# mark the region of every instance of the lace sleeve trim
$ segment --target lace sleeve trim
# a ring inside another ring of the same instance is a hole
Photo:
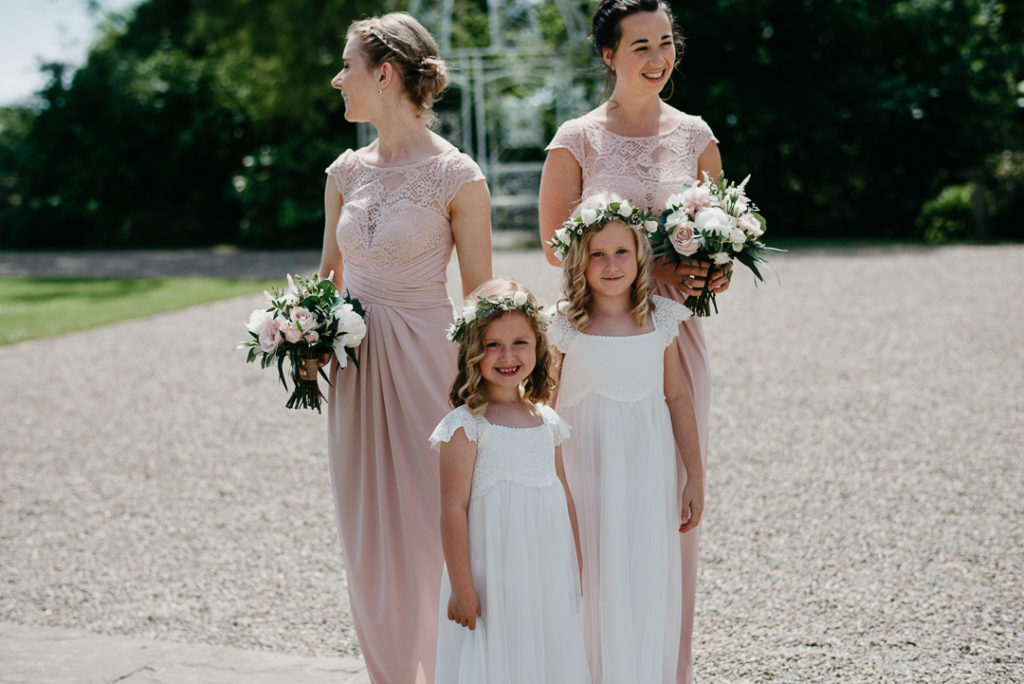
[[[546,332],[548,338],[549,344],[555,347],[564,354],[568,351],[568,346],[577,333],[575,329],[562,312],[556,310],[554,317]]]
[[[662,331],[666,348],[677,337],[680,324],[692,316],[692,312],[684,305],[671,299],[656,295],[652,298],[655,305],[654,318],[655,328]]]
[[[578,119],[573,119],[563,123],[558,129],[551,141],[545,149],[547,151],[558,148],[565,149],[570,152],[582,168],[585,162],[585,133]]]
[[[348,176],[351,158],[354,153],[351,149],[348,149],[340,155],[325,169],[325,173],[330,178],[334,180],[335,185],[339,192],[344,197],[346,193],[345,183]]]
[[[441,199],[443,204],[446,208],[454,199],[463,185],[472,182],[486,179],[478,165],[467,154],[452,150],[457,154],[445,155],[438,171],[438,176],[444,184]]]
[[[463,405],[453,410],[446,415],[430,435],[429,442],[432,449],[440,453],[440,443],[446,443],[450,441],[457,430],[463,428],[468,439],[473,442],[477,442],[478,434],[479,419],[473,416],[467,407]]]
[[[699,158],[709,144],[713,141],[717,143],[718,141],[709,125],[700,116],[692,116],[690,123],[686,126],[691,132],[694,158]]]
[[[544,405],[540,405],[539,409],[545,422],[550,428],[555,446],[558,446],[570,437],[572,427],[554,411],[551,407]]]

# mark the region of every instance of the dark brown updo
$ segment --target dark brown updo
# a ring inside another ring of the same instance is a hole
[[[669,4],[664,0],[602,0],[593,16],[591,37],[598,55],[603,60],[603,51],[607,48],[614,52],[617,48],[622,36],[621,22],[625,17],[641,12],[651,12],[664,11],[668,17],[672,28],[672,34],[676,50],[676,66],[683,55],[685,46],[684,39],[677,27]],[[614,72],[606,65],[609,84],[614,83]]]
[[[423,112],[431,107],[449,83],[446,64],[439,54],[437,43],[431,34],[414,18],[406,12],[395,12],[353,22],[348,31],[349,38],[358,37],[372,69],[386,62],[392,63],[399,71],[404,89],[411,101]]]

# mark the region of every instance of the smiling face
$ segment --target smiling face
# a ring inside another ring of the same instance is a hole
[[[489,322],[483,336],[484,355],[479,364],[480,373],[490,389],[499,390],[519,387],[533,371],[536,364],[537,337],[526,316],[520,312],[510,311]]]
[[[630,297],[632,286],[638,275],[637,245],[634,231],[622,221],[612,220],[592,236],[588,246],[585,276],[589,288],[593,297]]]
[[[620,23],[621,35],[616,48],[603,48],[603,60],[614,69],[616,79],[616,89],[631,92],[653,91],[658,94],[667,83],[676,60],[676,50],[670,18],[663,10],[637,12],[624,17]]]
[[[357,37],[350,37],[345,46],[342,57],[343,61],[342,69],[331,81],[331,85],[341,92],[345,105],[345,119],[350,122],[369,121],[368,105],[371,97],[377,97],[377,85],[378,70],[371,67],[367,56],[362,48],[360,41]]]

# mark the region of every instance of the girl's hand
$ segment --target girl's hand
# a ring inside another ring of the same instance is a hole
[[[652,264],[651,275],[656,280],[677,289],[685,296],[699,296],[704,285],[706,276],[710,263],[705,261],[695,261],[691,264],[683,262],[676,265],[666,259],[656,259]],[[716,294],[723,292],[728,288],[732,273],[732,263],[715,267],[712,276],[710,290]]]
[[[474,587],[458,592],[453,589],[448,605],[448,619],[453,621],[464,627],[474,631],[476,624],[476,618],[481,615],[481,605]]]
[[[318,368],[322,368],[331,362],[333,352],[325,352],[318,358]],[[300,364],[299,369],[300,376],[305,380],[316,379],[307,377],[305,366],[301,365]]]
[[[691,478],[683,488],[681,500],[681,524],[678,532],[683,534],[695,528],[701,522],[704,504],[704,494],[703,481],[697,480]]]

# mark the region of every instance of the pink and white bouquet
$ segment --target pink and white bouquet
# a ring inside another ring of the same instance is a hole
[[[248,349],[247,362],[254,362],[259,358],[261,367],[268,368],[276,360],[281,382],[288,389],[283,365],[288,362],[294,387],[286,408],[312,408],[320,412],[322,395],[317,382],[318,371],[329,382],[328,377],[318,365],[320,355],[333,351],[341,368],[346,367],[349,358],[359,368],[355,350],[366,335],[365,312],[359,301],[347,294],[340,296],[332,280],[333,272],[323,280],[314,273],[307,278],[287,276],[288,288],[277,288],[265,293],[267,308],[253,310],[246,325],[250,338],[236,348]],[[302,367],[307,371],[305,379],[300,372]]]
[[[717,314],[715,294],[708,289],[714,269],[735,260],[750,268],[758,280],[764,280],[756,264],[765,262],[766,253],[783,251],[765,245],[761,239],[767,225],[755,204],[746,196],[745,189],[749,175],[738,185],[726,179],[723,172],[715,182],[705,173],[703,179],[694,184],[687,184],[677,193],[668,198],[668,206],[659,219],[659,228],[650,235],[653,256],[677,263],[701,261],[709,264],[702,291],[699,296],[689,296],[684,303],[698,316],[710,316],[712,306]]]

